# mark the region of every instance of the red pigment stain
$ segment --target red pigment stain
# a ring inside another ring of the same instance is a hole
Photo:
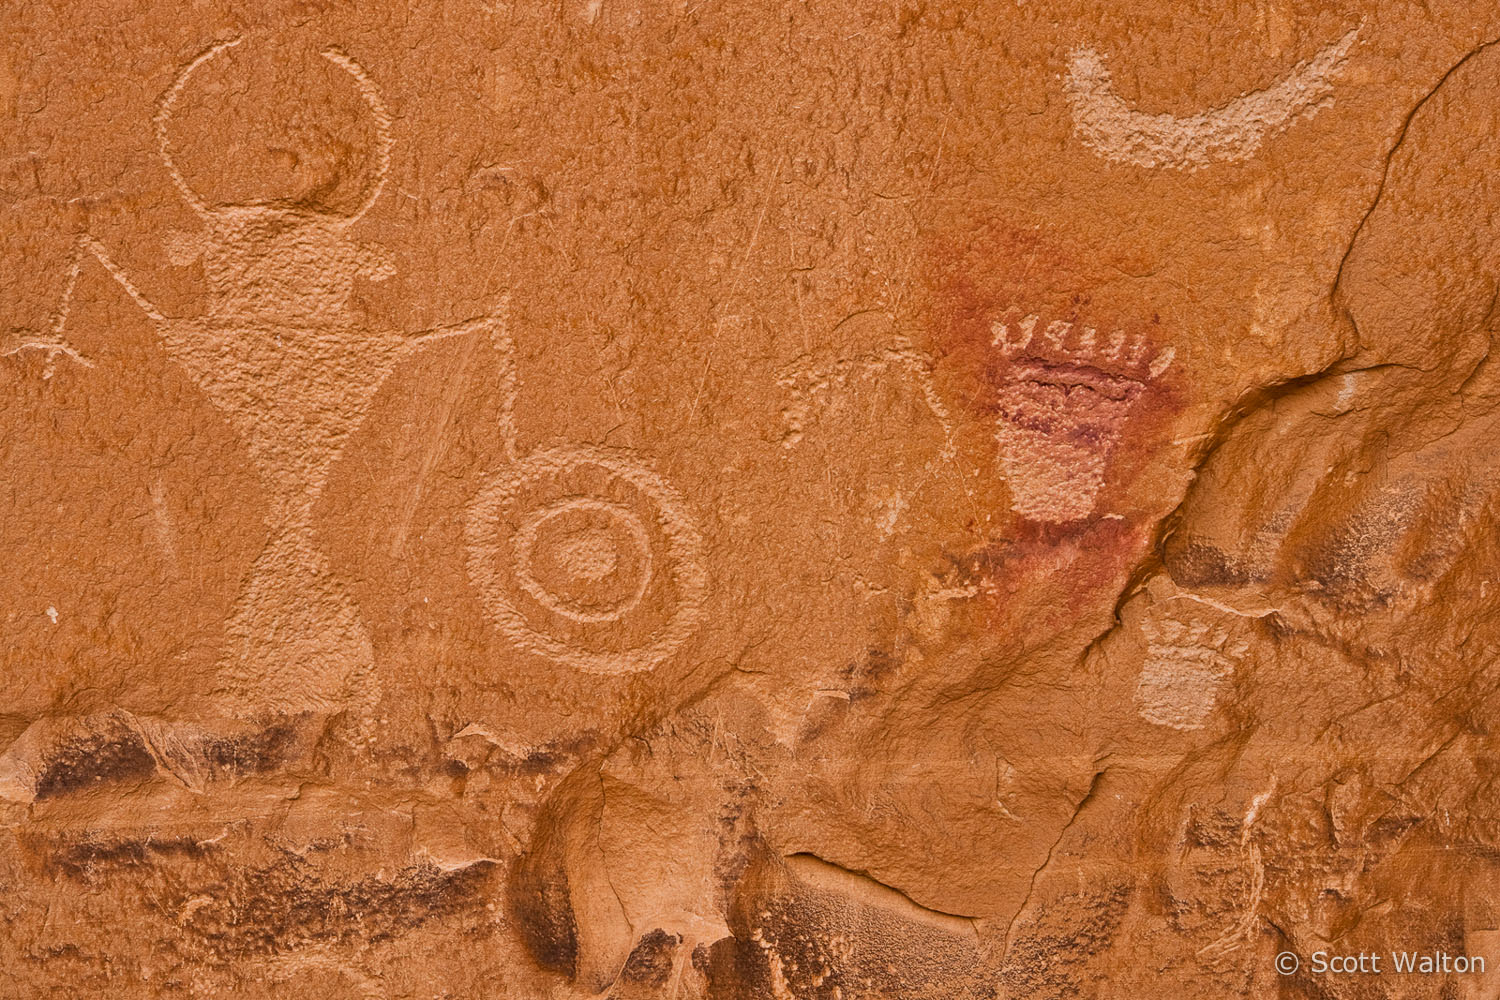
[[[985,429],[995,470],[1009,488],[1013,518],[988,545],[964,557],[965,571],[999,582],[1061,576],[1069,597],[1116,582],[1146,543],[1146,526],[1109,511],[1161,444],[1182,400],[1172,381],[1177,355],[1151,304],[1119,300],[1119,286],[1104,292],[1104,279],[1121,274],[1121,262],[1069,242],[997,223],[929,239],[926,249],[927,335],[940,385],[964,419]]]
[[[1031,523],[1082,528],[1097,516],[1108,486],[1119,477],[1118,454],[1146,450],[1180,403],[1168,380],[1176,359],[1154,310],[1097,306],[1090,290],[1106,270],[1103,260],[1093,255],[1082,261],[1033,234],[993,226],[931,243],[929,336],[937,356],[937,374],[951,389],[966,415],[992,429],[998,470],[1011,490],[1013,512]]]
[[[973,587],[986,605],[1003,617],[1023,618],[1027,622],[1026,641],[1043,640],[1074,622],[1100,592],[1116,593],[1125,580],[1132,562],[1145,548],[1149,537],[1143,525],[1122,518],[1107,516],[1065,526],[1020,521],[1011,532],[963,554],[950,554],[951,568],[943,576],[950,586]]]

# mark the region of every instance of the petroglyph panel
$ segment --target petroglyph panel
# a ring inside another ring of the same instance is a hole
[[[1500,682],[1500,377],[1494,360],[1500,263],[1500,12],[1492,2],[1296,4],[701,2],[164,3],[14,0],[0,14],[0,999],[459,997],[501,1000],[1068,1000],[1488,997],[1473,975],[1330,977],[1312,967],[1319,949],[1497,954],[1495,717]]]

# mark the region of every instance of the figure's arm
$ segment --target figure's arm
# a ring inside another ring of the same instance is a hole
[[[492,315],[466,321],[456,324],[408,335],[403,348],[410,350],[418,350],[436,341],[474,334],[480,334],[488,337],[490,343],[508,359],[511,351],[510,342],[504,319],[498,315]]]
[[[420,350],[432,342],[474,334],[485,336],[495,353],[496,376],[501,390],[499,422],[504,448],[511,458],[515,457],[516,432],[513,414],[519,387],[514,348],[508,325],[509,296],[501,301],[495,313],[453,325],[410,335],[402,346],[404,350]],[[465,351],[465,357],[461,367],[466,371],[475,345],[471,340]]]
[[[46,332],[14,331],[8,342],[0,339],[0,357],[19,356],[26,352],[39,351],[45,353],[44,377],[51,377],[57,358],[62,356],[86,368],[95,368],[97,361],[75,347],[66,335],[74,298],[80,275],[89,257],[93,258],[123,289],[150,319],[160,324],[164,319],[110,256],[104,246],[90,236],[84,235],[78,239],[58,309],[50,328]]]

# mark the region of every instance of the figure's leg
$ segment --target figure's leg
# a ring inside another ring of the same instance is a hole
[[[230,715],[339,711],[357,701],[373,708],[374,660],[371,638],[351,599],[331,573],[326,558],[309,544],[303,532],[283,529],[255,562],[228,624],[226,644],[218,682],[220,700]]]

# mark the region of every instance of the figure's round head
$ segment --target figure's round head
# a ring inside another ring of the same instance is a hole
[[[179,164],[173,125],[181,98],[201,69],[241,43],[238,38],[210,46],[183,69],[162,97],[154,122],[159,154],[181,196],[212,232],[223,230],[226,237],[243,225],[247,210],[257,208],[280,210],[283,222],[293,217],[316,221],[319,226],[347,227],[363,216],[380,196],[389,168],[392,143],[391,119],[376,88],[363,68],[340,49],[325,49],[320,55],[341,79],[346,76],[366,110],[374,133],[373,148],[363,139],[329,139],[311,148],[283,133],[289,125],[272,114],[262,114],[256,123],[224,126],[231,138],[257,132],[264,125],[272,128],[275,137],[253,156],[255,170],[269,166],[286,174],[267,196],[249,197],[215,196],[204,189],[215,186],[207,181],[190,182]],[[338,195],[336,189],[347,190],[351,183],[359,188],[355,205],[342,210],[329,205],[331,199],[349,200],[349,194]],[[241,165],[231,161],[221,165],[221,175],[235,175]],[[316,135],[326,130],[321,117],[308,126]],[[274,91],[266,99],[271,106],[280,103]],[[327,101],[337,103],[339,83]],[[345,121],[358,120],[347,113],[343,115]],[[298,117],[283,108],[286,118]],[[364,174],[363,184],[352,178]],[[181,138],[182,125],[174,129]],[[257,150],[253,142],[244,148]],[[201,165],[194,174],[204,174]],[[199,115],[211,113],[200,108]]]
[[[179,265],[201,260],[210,289],[212,315],[224,321],[311,325],[342,321],[357,276],[379,281],[394,273],[389,253],[379,246],[354,240],[347,231],[378,199],[388,171],[392,141],[390,119],[377,91],[362,67],[340,50],[326,50],[320,55],[352,80],[373,121],[376,138],[373,169],[355,207],[344,212],[315,203],[313,198],[279,198],[231,202],[211,201],[191,185],[177,165],[169,130],[178,101],[197,70],[240,42],[235,39],[211,46],[186,67],[163,96],[155,121],[159,152],[177,189],[205,226],[201,232],[176,235],[168,247],[171,261]]]

